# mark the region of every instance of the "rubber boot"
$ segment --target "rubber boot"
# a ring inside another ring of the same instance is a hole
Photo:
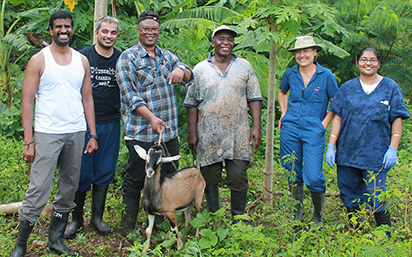
[[[61,255],[65,254],[69,256],[76,256],[77,252],[68,248],[64,245],[62,241],[65,230],[67,224],[69,213],[69,212],[62,213],[58,212],[53,209],[53,211],[51,217],[49,228],[49,239],[48,246],[51,252],[54,253]]]
[[[391,218],[389,210],[387,210],[385,211],[377,212],[374,214],[375,220],[377,224],[377,226],[388,225],[390,228],[391,226]],[[385,232],[388,237],[392,236],[391,235],[390,231],[387,231]]]
[[[27,249],[27,242],[30,234],[33,228],[35,223],[34,222],[30,222],[26,220],[21,220],[19,226],[17,239],[16,241],[14,250],[10,256],[11,257],[22,257],[24,256]]]
[[[360,207],[358,206],[354,206],[356,207],[347,207],[347,211],[350,225],[352,228],[357,229],[359,227],[360,223],[361,220],[357,220],[359,221],[355,224],[352,222],[351,221],[352,218],[354,214],[355,214],[360,211]]]
[[[124,235],[126,236],[132,233],[133,233],[131,240],[133,243],[136,239],[136,237],[141,237],[141,235],[135,231],[135,226],[139,209],[140,195],[136,198],[130,198],[123,195],[123,202],[125,205],[125,211],[123,211],[122,216],[122,227]]]
[[[290,190],[292,193],[293,198],[299,202],[295,206],[294,220],[299,221],[303,221],[303,209],[304,191],[304,187],[303,182],[297,182],[293,184],[293,188],[292,189],[292,184],[289,184]]]
[[[75,195],[75,197],[74,201],[76,205],[76,206],[72,212],[72,221],[67,227],[64,234],[64,238],[71,239],[75,238],[78,229],[79,229],[83,226],[84,222],[83,216],[84,212],[83,210],[85,201],[86,193],[88,192],[83,192],[77,191]]]
[[[234,224],[239,222],[239,220],[235,220],[234,217],[237,215],[243,215],[245,212],[246,202],[247,198],[247,194],[248,190],[246,189],[242,191],[237,191],[231,190],[231,211]]]
[[[108,185],[104,186],[101,186],[93,185],[92,198],[92,208],[91,223],[95,228],[98,233],[99,234],[104,236],[108,235],[111,231],[111,229],[107,224],[103,222],[103,214],[105,207],[107,191],[108,191]]]
[[[314,210],[312,220],[315,224],[320,225],[323,221],[323,212],[322,212],[325,201],[325,189],[324,191],[318,192],[311,192],[312,202],[313,202]]]
[[[219,188],[218,184],[216,184],[212,185],[206,186],[205,190],[206,198],[210,212],[217,212],[215,211],[219,210]]]

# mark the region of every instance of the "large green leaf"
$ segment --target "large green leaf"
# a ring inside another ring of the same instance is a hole
[[[10,34],[5,37],[1,40],[1,42],[6,43],[12,46],[18,50],[18,51],[23,52],[27,51],[34,48],[30,43],[25,35],[19,34],[17,34],[13,33],[15,34]]]

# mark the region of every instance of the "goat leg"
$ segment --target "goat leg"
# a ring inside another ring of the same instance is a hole
[[[190,224],[191,220],[192,220],[190,207],[188,207],[188,208],[184,210],[185,220],[185,225],[187,228]]]
[[[169,220],[171,227],[172,232],[174,233],[177,239],[177,249],[180,250],[183,246],[183,242],[179,234],[176,219],[174,213],[174,211],[166,213],[166,216]]]
[[[155,215],[147,214],[148,220],[148,225],[146,229],[146,235],[147,239],[146,241],[146,245],[144,249],[144,253],[145,252],[150,248],[150,242],[153,229],[154,225]]]

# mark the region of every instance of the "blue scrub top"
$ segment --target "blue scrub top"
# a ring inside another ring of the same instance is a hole
[[[398,118],[407,119],[409,115],[403,98],[402,91],[395,81],[389,78],[383,78],[375,90],[368,95],[364,91],[360,83],[360,79],[358,77],[348,81],[342,85],[331,104],[329,110],[341,117],[341,126],[337,144],[336,164],[343,166],[347,166],[365,170],[378,171],[382,168],[383,157],[387,150],[391,139],[391,125],[394,120]]]
[[[284,92],[290,91],[288,99],[288,108],[286,114],[281,120],[282,126],[288,123],[293,123],[289,125],[305,128],[318,128],[324,130],[321,121],[325,118],[328,105],[329,99],[334,97],[338,89],[336,79],[332,72],[328,69],[315,62],[317,69],[305,90],[305,88],[303,80],[299,71],[299,66],[295,66],[286,70],[282,78],[279,88]]]

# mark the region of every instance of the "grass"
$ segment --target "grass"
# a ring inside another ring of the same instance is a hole
[[[182,250],[177,251],[173,234],[168,231],[158,233],[154,238],[155,241],[147,255],[152,256],[412,256],[412,242],[409,228],[412,224],[408,210],[409,196],[412,183],[410,176],[412,167],[408,161],[403,161],[388,173],[387,185],[388,191],[387,196],[392,215],[393,229],[391,238],[387,238],[383,228],[376,228],[373,216],[364,226],[364,229],[355,234],[353,229],[349,227],[345,209],[340,200],[337,185],[336,171],[324,164],[324,170],[327,186],[324,214],[324,224],[321,230],[309,223],[312,216],[312,205],[309,191],[305,188],[304,215],[304,222],[298,225],[292,221],[293,205],[285,175],[281,170],[275,159],[274,188],[274,207],[270,208],[260,199],[264,177],[264,159],[255,157],[255,166],[248,171],[250,188],[248,196],[249,211],[248,216],[241,225],[232,225],[230,214],[230,193],[225,184],[225,175],[221,184],[220,197],[221,207],[225,208],[222,216],[207,220],[201,228],[204,236],[199,239],[194,237],[194,227],[184,228],[183,218],[179,217],[179,226],[185,245]],[[110,185],[104,219],[114,231],[109,236],[103,237],[97,234],[89,223],[90,215],[90,193],[88,194],[85,207],[85,225],[75,239],[63,241],[70,247],[79,251],[82,256],[143,256],[141,244],[131,245],[121,232],[121,212],[123,208],[121,198],[121,182],[127,159],[127,151],[122,148],[114,182]],[[21,200],[28,185],[27,166],[19,162],[15,155],[21,150],[15,147],[18,141],[9,141],[0,146],[5,156],[1,157],[3,163],[0,181],[2,204]],[[31,256],[52,256],[46,247],[49,217],[43,215],[35,227],[29,239],[30,244],[27,253]],[[1,256],[9,256],[13,248],[17,233],[18,221],[17,216],[0,215],[0,232]],[[192,164],[191,155],[184,153],[179,165],[183,167]],[[138,218],[139,227],[143,233],[146,220],[145,214],[140,210]],[[213,238],[214,233],[218,238],[213,247],[202,248],[205,241]],[[224,239],[219,239],[218,228],[228,234]],[[370,215],[369,210],[362,212],[364,220]],[[13,169],[6,169],[7,164]],[[163,227],[168,228],[167,221]],[[207,208],[204,200],[203,208]],[[210,237],[205,236],[208,232]]]

